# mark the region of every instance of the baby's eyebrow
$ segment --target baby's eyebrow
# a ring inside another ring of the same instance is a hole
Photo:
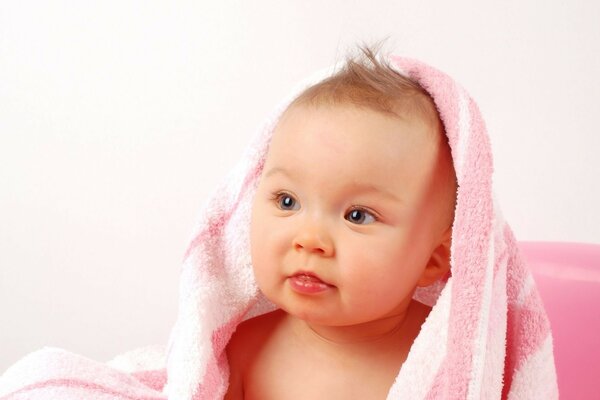
[[[282,175],[286,177],[292,181],[297,181],[301,177],[297,175],[296,171],[292,169],[290,170],[280,167],[273,167],[268,171],[264,174],[263,179],[266,179],[273,176],[278,174]]]
[[[351,185],[351,188],[358,191],[379,194],[390,199],[391,200],[397,202],[402,202],[396,195],[389,191],[383,188],[381,188],[369,183],[356,183]]]
[[[285,175],[289,177],[292,177],[293,173],[292,173],[287,170],[280,167],[273,167],[272,169],[265,173],[265,178],[266,178],[278,173]]]
[[[345,189],[350,190],[358,191],[366,193],[372,193],[381,195],[393,201],[402,202],[396,195],[389,191],[384,188],[379,187],[370,183],[352,183]],[[276,174],[282,174],[292,179],[294,175],[293,171],[289,171],[283,168],[279,167],[274,167],[265,173],[265,179],[269,177]]]

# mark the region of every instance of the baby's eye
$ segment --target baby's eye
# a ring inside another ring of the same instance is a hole
[[[276,193],[274,199],[276,201],[278,208],[288,211],[289,210],[293,210],[298,208],[294,208],[297,202],[296,201],[292,196],[286,193]]]
[[[372,223],[377,221],[377,217],[376,217],[370,212],[364,209],[360,208],[355,208],[349,212],[346,216],[349,221],[358,224],[368,224]],[[365,223],[365,221],[369,221],[367,222]]]

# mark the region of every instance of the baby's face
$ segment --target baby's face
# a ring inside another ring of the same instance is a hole
[[[251,236],[252,259],[256,280],[264,295],[288,313],[311,322],[337,326],[356,324],[396,315],[404,311],[410,302],[416,286],[422,284],[422,273],[440,239],[431,227],[436,211],[429,200],[439,148],[430,127],[415,118],[403,119],[393,118],[377,112],[348,105],[301,106],[292,107],[284,114],[276,127],[252,209]]]

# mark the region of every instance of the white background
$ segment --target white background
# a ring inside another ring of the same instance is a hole
[[[600,242],[599,136],[600,92],[600,3],[592,1],[468,1],[215,1],[103,1],[5,1],[0,3],[0,373],[24,355],[45,346],[56,346],[103,362],[129,349],[151,344],[165,344],[176,317],[180,263],[201,204],[236,161],[262,120],[301,78],[340,59],[355,44],[389,38],[385,49],[424,60],[455,77],[477,100],[487,123],[495,157],[495,189],[506,217],[520,240]]]

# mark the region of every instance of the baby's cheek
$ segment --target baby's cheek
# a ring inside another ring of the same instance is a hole
[[[251,241],[251,256],[253,272],[258,285],[262,289],[261,285],[264,285],[265,267],[266,269],[265,260],[265,253],[263,245],[260,240],[255,238],[256,239]]]
[[[264,264],[259,262],[253,265],[254,269],[254,275],[257,285],[259,289],[267,298],[271,299],[272,295],[273,286],[268,271],[265,271]]]
[[[362,285],[382,291],[386,291],[390,289],[398,290],[406,282],[412,280],[409,271],[407,271],[405,263],[406,259],[405,255],[398,251],[398,247],[378,246],[374,245],[357,254],[353,259],[348,262],[352,264],[354,279],[357,285]]]
[[[349,254],[340,261],[340,271],[341,277],[345,284],[351,286],[355,292],[360,294],[367,293],[383,278],[381,271],[381,263],[379,258],[369,250],[351,255]]]

